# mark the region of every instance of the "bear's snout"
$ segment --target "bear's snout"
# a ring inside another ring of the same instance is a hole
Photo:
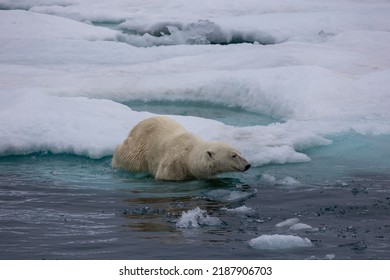
[[[245,167],[244,172],[248,170],[251,166],[251,164],[247,164]]]

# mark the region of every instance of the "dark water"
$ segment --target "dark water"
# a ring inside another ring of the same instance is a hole
[[[390,189],[389,136],[362,136],[351,133],[335,137],[332,145],[314,148],[305,152],[312,158],[311,162],[300,164],[275,165],[253,168],[243,174],[228,174],[221,178],[202,181],[180,182],[157,182],[145,175],[136,175],[112,169],[110,157],[97,160],[65,154],[54,155],[45,153],[20,156],[0,157],[0,259],[300,259],[315,258],[354,259],[390,259]],[[314,246],[307,248],[280,250],[258,250],[249,246],[248,241],[264,234],[296,235],[309,238]],[[205,226],[194,229],[180,229],[175,226],[182,212],[197,208],[206,209],[210,217],[218,217],[223,223],[218,226]],[[293,232],[286,228],[276,228],[275,224],[290,218],[299,218],[301,222],[319,230],[309,232]],[[244,205],[256,210],[249,214],[239,214],[226,211]],[[288,185],[282,180],[287,177],[293,177],[298,183]],[[276,180],[264,180],[268,176]]]

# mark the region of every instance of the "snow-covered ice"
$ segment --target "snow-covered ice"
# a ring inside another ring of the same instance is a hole
[[[115,147],[138,121],[152,114],[134,111],[119,103],[134,100],[191,100],[242,108],[278,119],[272,124],[237,127],[207,119],[173,116],[189,130],[208,140],[222,140],[238,147],[254,166],[275,163],[280,164],[311,161],[305,150],[312,147],[331,144],[330,136],[349,131],[365,134],[390,134],[389,88],[390,60],[388,49],[390,42],[389,2],[383,1],[294,1],[280,0],[267,3],[249,0],[227,5],[224,0],[210,2],[172,1],[163,5],[158,1],[94,1],[90,0],[54,1],[15,1],[1,0],[0,9],[0,155],[23,154],[40,151],[64,152],[96,158],[112,155]]]

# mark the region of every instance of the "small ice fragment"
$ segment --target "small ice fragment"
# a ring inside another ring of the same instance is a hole
[[[206,210],[203,210],[198,207],[196,208],[182,213],[182,215],[176,224],[176,227],[181,228],[198,228],[202,226],[217,226],[221,224],[222,223],[220,219],[216,217],[211,217],[207,214]]]
[[[233,213],[246,214],[250,214],[254,212],[255,212],[255,210],[251,208],[244,205],[243,206],[232,209],[226,209],[227,212]]]
[[[331,260],[335,258],[335,254],[328,254],[323,258],[318,257],[314,255],[313,255],[305,259],[308,260]]]
[[[311,230],[313,229],[312,226],[302,223],[297,223],[295,224],[291,226],[290,226],[289,230],[296,231],[300,231]]]
[[[276,179],[274,176],[267,174],[263,174],[260,179],[262,181],[265,183],[272,185],[275,185]]]
[[[290,235],[280,235],[276,234],[274,235],[262,235],[249,241],[249,245],[255,249],[266,250],[274,250],[287,249],[313,246],[311,241],[307,238],[302,238],[298,236]]]
[[[260,179],[263,183],[271,185],[296,185],[301,183],[297,180],[289,176],[285,177],[284,179],[278,180],[273,176],[268,174],[263,174]]]
[[[283,185],[294,185],[299,184],[301,183],[297,180],[289,176],[288,176],[283,179],[277,182],[280,184]]]
[[[349,184],[343,181],[339,180],[337,180],[336,185],[336,186],[345,187],[349,186]]]
[[[335,258],[335,254],[328,254],[324,257],[326,258],[324,259],[331,260]]]
[[[292,218],[288,219],[275,225],[277,227],[287,227],[287,226],[291,227],[293,225],[298,223],[299,221],[299,219],[297,218]]]

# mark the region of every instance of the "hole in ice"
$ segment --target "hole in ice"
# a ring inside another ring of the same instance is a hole
[[[90,23],[96,26],[105,27],[113,29],[116,29],[116,27],[124,22],[123,20],[113,21],[108,21],[110,20],[105,21],[101,20],[103,21],[91,21]]]
[[[138,24],[129,19],[115,27],[124,33],[118,39],[129,44],[139,47],[146,47],[168,45],[195,45],[218,44],[223,45],[249,43],[266,45],[278,43],[276,38],[264,32],[258,31],[248,31],[226,30],[215,23],[208,20],[199,20],[196,22],[185,24],[178,22],[162,22],[147,26],[144,24]]]

